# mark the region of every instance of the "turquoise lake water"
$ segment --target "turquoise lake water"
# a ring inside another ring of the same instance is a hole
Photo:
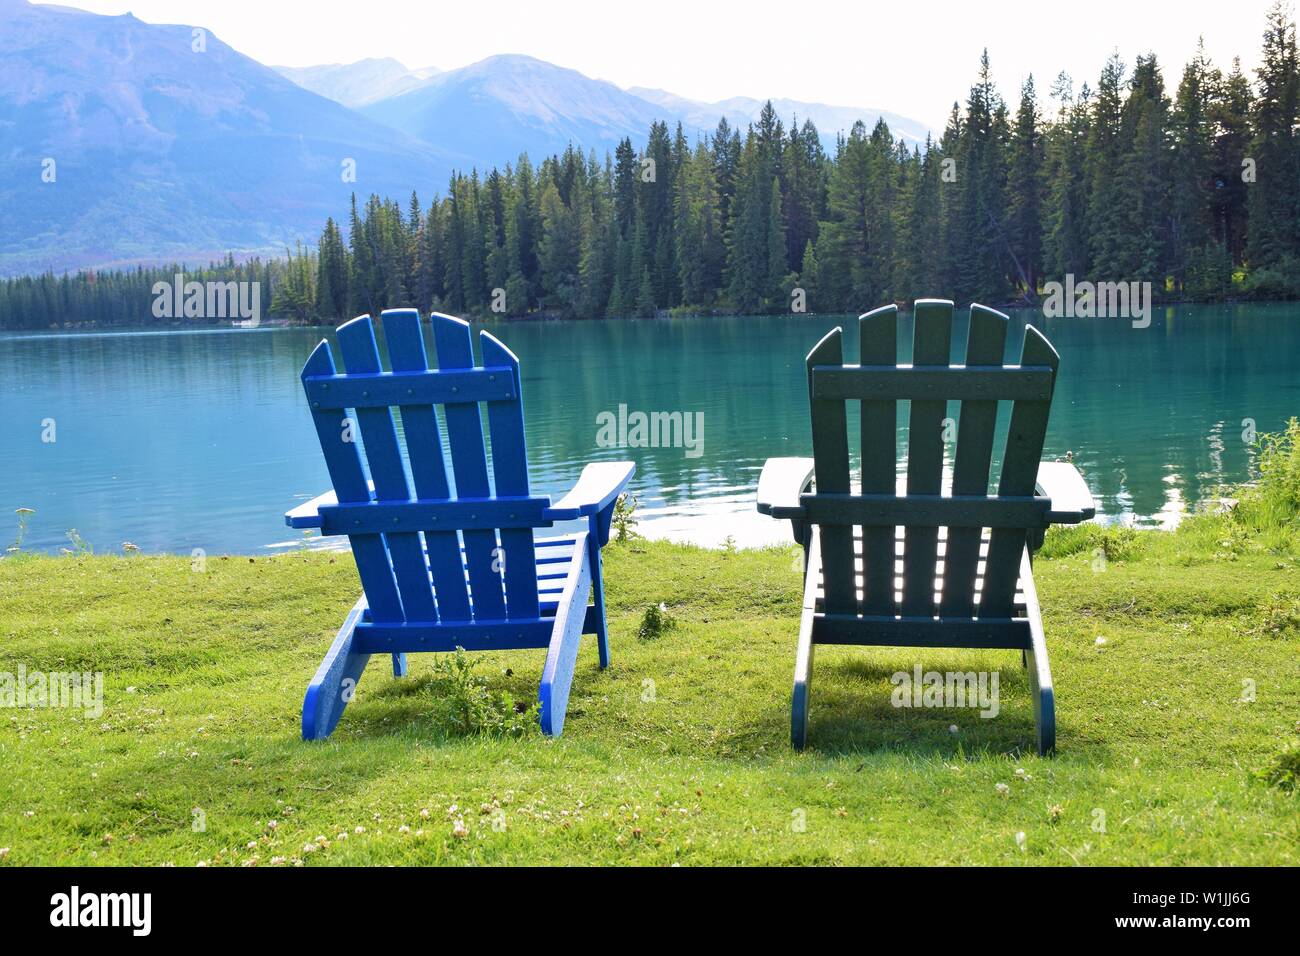
[[[32,508],[24,548],[55,551],[67,545],[70,528],[98,552],[119,550],[126,540],[149,552],[261,553],[301,543],[283,524],[282,511],[330,487],[297,374],[324,329],[260,329],[0,336],[0,545],[9,545],[17,529],[15,508]],[[754,489],[765,458],[811,453],[803,357],[828,328],[845,326],[847,355],[857,353],[856,319],[843,316],[774,316],[628,321],[517,323],[490,327],[521,358],[533,489],[554,494],[565,491],[589,459],[634,459],[641,532],[713,545],[731,535],[740,546],[786,540],[784,526],[753,512]],[[1042,327],[1062,356],[1045,456],[1072,454],[1096,495],[1103,520],[1169,527],[1222,483],[1247,479],[1251,456],[1243,432],[1276,430],[1300,409],[1300,305],[1159,308],[1146,330],[1116,319],[1043,319],[1039,313],[1013,313],[1015,354],[1026,318]],[[682,412],[703,423],[702,442],[691,448],[615,448],[598,442],[601,412],[617,413],[621,404],[630,412]],[[953,337],[956,356],[964,350],[965,319]]]

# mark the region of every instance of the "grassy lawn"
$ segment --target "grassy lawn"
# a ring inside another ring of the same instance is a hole
[[[1047,760],[1031,755],[1032,720],[1026,680],[1015,652],[828,648],[818,651],[810,750],[798,756],[788,748],[789,698],[800,584],[794,548],[726,553],[636,540],[606,550],[613,667],[598,672],[594,644],[585,638],[563,739],[459,732],[448,716],[447,689],[430,656],[412,656],[412,677],[394,681],[383,658],[375,658],[332,739],[319,744],[298,739],[304,687],[359,589],[348,555],[210,558],[203,573],[177,557],[13,557],[0,562],[0,671],[103,671],[103,716],[52,708],[0,708],[0,864],[272,865],[482,863],[1297,864],[1300,821],[1293,781],[1300,730],[1300,574],[1295,550],[1245,540],[1222,519],[1196,519],[1177,533],[1077,530],[1051,536],[1036,567],[1057,694],[1059,754]],[[896,709],[889,675],[919,663],[926,670],[999,670],[1002,710],[990,720],[973,709]],[[486,688],[526,702],[535,697],[543,651],[471,654]],[[663,601],[675,624],[653,637],[639,635],[646,609]]]

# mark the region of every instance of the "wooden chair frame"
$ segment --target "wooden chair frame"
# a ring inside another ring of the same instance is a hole
[[[321,739],[332,733],[372,654],[390,654],[395,677],[406,675],[408,652],[548,648],[539,691],[541,727],[548,736],[562,732],[581,634],[596,635],[601,669],[610,664],[600,549],[608,542],[614,504],[636,470],[631,462],[588,463],[574,487],[559,501],[530,493],[518,358],[489,332],[480,332],[482,365],[475,366],[469,324],[455,317],[434,313],[430,320],[439,364],[431,368],[418,312],[399,308],[381,314],[392,369],[383,370],[371,316],[356,318],[336,331],[346,371],[338,372],[329,342],[321,340],[300,376],[334,489],[286,513],[287,525],[348,537],[364,591],[344,622],[305,694],[302,721],[303,739]],[[535,539],[534,530],[583,518],[588,530],[567,536]],[[480,405],[485,406],[491,453],[490,466]],[[445,452],[437,407],[442,406],[448,448]],[[402,437],[397,432],[394,411],[401,417]]]
[[[1071,463],[1040,463],[1059,357],[1042,333],[1028,325],[1019,364],[1003,364],[1008,316],[974,304],[964,365],[950,365],[953,302],[946,300],[917,300],[911,365],[897,362],[899,314],[893,305],[860,316],[860,363],[843,363],[841,328],[829,332],[806,357],[814,457],[769,459],[762,472],[757,498],[760,513],[791,520],[794,538],[805,549],[805,584],[794,679],[791,738],[796,750],[807,745],[814,646],[833,644],[1019,649],[1029,673],[1039,754],[1055,748],[1055,700],[1031,558],[1050,523],[1078,523],[1095,516],[1095,504],[1083,478]],[[1013,403],[996,494],[988,494],[998,401]],[[857,489],[851,484],[846,402],[861,403],[861,473]],[[944,421],[949,400],[961,402],[950,489],[944,493]],[[898,488],[896,402],[909,401],[905,492]]]

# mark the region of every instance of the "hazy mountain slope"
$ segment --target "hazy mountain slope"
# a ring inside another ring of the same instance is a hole
[[[105,17],[61,7],[32,6],[20,0],[0,0],[0,235],[0,273],[216,254],[232,251],[276,250],[298,237],[314,239],[327,215],[345,215],[351,191],[403,197],[415,186],[427,193],[443,188],[450,170],[465,161],[395,132],[283,78],[208,34],[205,51],[195,52],[190,26],[147,25],[131,16]],[[356,183],[345,183],[341,174],[344,159],[356,160]]]
[[[827,148],[832,147],[838,132],[847,135],[856,121],[861,120],[869,130],[883,117],[895,139],[902,138],[910,144],[923,146],[929,130],[923,123],[886,111],[868,108],[836,106],[773,97],[771,101],[778,116],[788,125],[793,117],[797,117],[800,124],[811,118]],[[687,99],[663,90],[634,87],[627,91],[656,105],[682,119],[684,126],[710,130],[716,127],[719,119],[725,117],[729,123],[743,131],[747,125],[757,119],[766,101],[747,97],[736,97],[712,103]]]
[[[590,79],[580,73],[525,56],[503,54],[434,77],[418,89],[368,105],[362,110],[366,115],[426,141],[474,158],[479,167],[512,161],[524,150],[535,160],[565,149],[570,142],[604,153],[627,135],[642,144],[652,121],[666,118],[662,109],[607,82]]]
[[[643,145],[651,122],[662,120],[674,127],[679,121],[690,139],[712,133],[721,117],[742,131],[759,116],[764,101],[741,97],[710,104],[647,88],[621,89],[612,84],[526,56],[501,54],[436,76],[415,89],[367,104],[360,109],[368,116],[452,152],[470,156],[479,168],[512,162],[525,149],[534,159],[563,150],[570,142],[602,154],[613,149],[621,138],[629,136],[638,148]],[[921,123],[884,111],[773,99],[773,104],[783,121],[812,119],[829,150],[839,132],[847,133],[859,118],[870,128],[883,116],[895,137],[923,145],[928,129]]]
[[[274,70],[300,86],[351,108],[355,108],[414,89],[441,71],[433,66],[414,72],[394,58],[368,58],[353,63],[300,67],[274,66]]]

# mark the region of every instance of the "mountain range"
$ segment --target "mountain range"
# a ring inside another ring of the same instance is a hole
[[[526,150],[535,162],[572,144],[604,154],[626,136],[640,147],[652,121],[680,122],[691,139],[712,132],[721,116],[741,130],[759,114],[763,100],[739,98],[706,104],[654,89],[626,89],[528,56],[500,55],[445,72],[429,67],[412,71],[391,57],[312,67],[267,67],[233,49],[210,32],[187,25],[149,25],[130,15],[102,16],[70,8],[0,0],[0,275],[164,261],[202,262],[227,254],[278,254],[298,240],[314,242],[326,217],[345,218],[351,194],[401,197],[444,190],[451,171],[504,165]],[[783,121],[812,119],[828,146],[858,118],[871,125],[882,116],[896,136],[921,145],[928,131],[923,124],[882,111],[772,100]]]

